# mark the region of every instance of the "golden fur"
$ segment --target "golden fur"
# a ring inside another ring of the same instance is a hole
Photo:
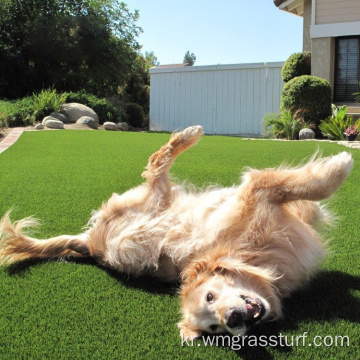
[[[7,213],[1,221],[0,263],[9,264],[29,258],[48,258],[56,256],[91,256],[101,264],[119,271],[137,275],[151,274],[166,281],[181,280],[182,319],[179,326],[184,337],[197,337],[204,331],[216,333],[227,331],[234,335],[244,334],[248,327],[262,320],[274,319],[281,316],[281,300],[309,279],[325,254],[323,242],[314,225],[329,218],[318,202],[330,196],[346,179],[351,170],[353,161],[350,154],[343,152],[333,157],[317,159],[313,157],[307,164],[294,168],[281,167],[276,169],[254,170],[249,168],[243,176],[241,184],[227,188],[216,188],[203,191],[190,191],[169,181],[168,172],[175,158],[198,141],[202,134],[202,126],[193,126],[171,136],[169,142],[151,156],[142,176],[146,179],[145,183],[120,195],[115,194],[91,217],[86,231],[79,235],[65,235],[43,240],[34,239],[26,235],[23,229],[34,224],[34,220],[30,218],[12,224]]]

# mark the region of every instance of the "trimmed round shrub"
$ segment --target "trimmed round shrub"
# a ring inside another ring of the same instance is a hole
[[[126,111],[128,122],[132,127],[136,128],[140,128],[144,126],[146,119],[145,113],[142,107],[142,106],[139,105],[135,103],[128,103],[126,106]]]
[[[304,122],[312,124],[317,128],[321,120],[326,119],[331,113],[331,103],[332,99],[331,94],[331,85],[325,80],[314,76],[304,75],[293,79],[286,83],[282,91],[281,100],[281,110],[285,109],[289,110],[294,114],[300,115]]]
[[[283,81],[287,82],[296,77],[304,75],[311,75],[311,52],[302,52],[300,53],[295,53],[290,56],[283,65],[281,73]]]

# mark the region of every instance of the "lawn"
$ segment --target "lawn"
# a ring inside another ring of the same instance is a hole
[[[332,252],[323,264],[320,272],[308,286],[295,294],[285,302],[285,321],[265,324],[253,329],[250,335],[252,340],[239,350],[234,346],[205,346],[200,340],[191,347],[181,343],[176,325],[180,318],[175,286],[162,284],[149,278],[136,279],[103,269],[91,261],[62,261],[26,262],[0,271],[0,359],[245,359],[360,359],[360,253],[359,249],[360,189],[360,150],[350,150],[355,160],[355,167],[348,180],[328,202],[330,209],[340,217],[335,226],[327,232]],[[166,141],[170,135],[160,134],[83,131],[25,132],[16,144],[0,155],[1,214],[13,207],[12,218],[17,219],[31,215],[38,217],[43,224],[35,236],[43,238],[64,233],[77,234],[86,223],[92,210],[96,208],[114,192],[122,192],[142,182],[140,175],[150,154]],[[284,161],[295,164],[314,153],[319,146],[324,155],[334,154],[347,149],[333,143],[299,142],[256,140],[249,141],[238,138],[214,136],[204,136],[198,145],[182,155],[172,168],[172,174],[181,181],[187,179],[199,186],[216,183],[226,186],[237,182],[244,166],[250,166],[259,168],[276,166]],[[278,346],[255,346],[255,339],[263,335],[277,339]],[[348,336],[350,346],[341,346],[341,340],[335,347],[336,336]],[[307,332],[305,347],[302,341],[296,346],[295,338]],[[321,336],[327,345],[315,346],[322,341],[315,336]]]

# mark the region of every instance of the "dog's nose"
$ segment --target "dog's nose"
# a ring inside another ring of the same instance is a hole
[[[232,328],[238,327],[242,325],[243,325],[244,319],[244,315],[242,311],[238,309],[229,309],[226,313],[226,323],[227,327]]]

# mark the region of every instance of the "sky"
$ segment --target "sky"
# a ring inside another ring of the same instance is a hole
[[[219,1],[205,0],[124,0],[130,11],[139,10],[140,17],[137,23],[144,31],[137,39],[142,47],[141,53],[153,51],[161,65],[167,64],[182,63],[185,54],[188,50],[196,56],[196,65],[234,64],[285,61],[291,54],[302,51],[302,18],[280,10],[274,5],[273,0],[223,0]]]

